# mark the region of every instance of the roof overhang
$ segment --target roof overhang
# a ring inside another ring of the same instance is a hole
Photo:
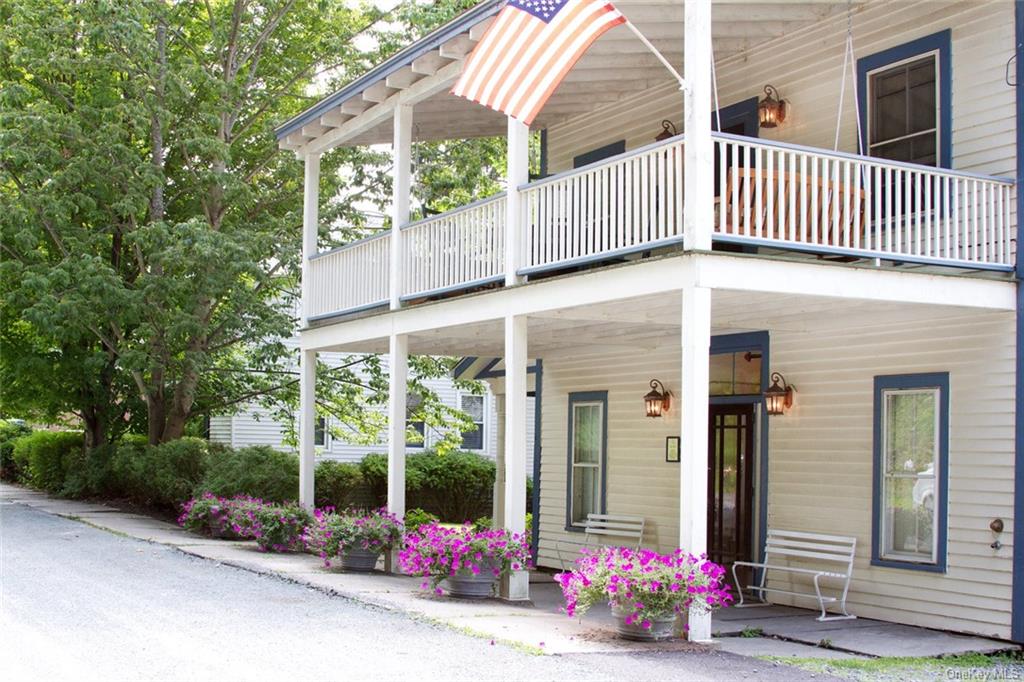
[[[506,0],[486,0],[398,53],[353,82],[281,125],[275,132],[282,148],[303,152],[321,153],[334,147],[392,142],[391,119],[396,106],[416,104],[413,117],[413,140],[462,139],[505,134],[508,119],[502,114],[449,93],[461,73],[463,63]],[[534,122],[533,129],[543,129],[612,102],[620,101],[672,80],[666,69],[628,29],[619,25],[598,39],[568,74]],[[784,2],[714,0],[712,30],[715,57],[720,64],[848,9],[844,0],[799,0]],[[616,7],[677,67],[683,66],[684,9],[683,0],[617,0]],[[853,1],[855,11],[865,0]]]

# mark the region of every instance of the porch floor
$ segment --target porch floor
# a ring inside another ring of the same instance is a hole
[[[768,605],[746,608],[728,608],[715,612],[712,617],[712,634],[724,650],[748,656],[793,656],[808,658],[891,657],[935,657],[971,653],[993,653],[1019,650],[1018,646],[1008,642],[975,636],[961,635],[919,627],[862,618],[821,622],[816,621],[819,611],[778,605]],[[560,590],[546,574],[538,572],[531,582],[531,598],[536,608],[558,614],[563,604]],[[615,628],[609,607],[591,609],[582,619],[583,624],[609,630]],[[760,632],[760,636],[742,637],[743,631]]]
[[[307,554],[272,554],[257,552],[253,542],[232,542],[196,536],[171,523],[97,503],[61,499],[6,483],[0,483],[0,504],[23,504],[131,537],[174,547],[185,553],[306,585],[312,588],[453,627],[471,634],[549,654],[704,649],[684,641],[652,644],[626,642],[615,637],[609,608],[594,608],[581,619],[570,619],[563,615],[561,593],[548,572],[531,573],[531,603],[513,604],[494,599],[479,601],[456,600],[423,591],[417,578],[384,574],[347,574],[324,569],[319,559]],[[938,656],[972,652],[1017,651],[1016,644],[864,619],[818,623],[812,610],[774,606],[743,609],[727,609],[714,615],[712,629],[720,649],[741,655],[813,658],[841,658],[889,656]],[[746,628],[759,628],[764,636],[749,638],[737,636]],[[824,639],[830,640],[832,649],[817,646]]]

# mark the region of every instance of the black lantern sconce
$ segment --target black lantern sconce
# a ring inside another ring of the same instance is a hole
[[[765,96],[758,104],[758,112],[760,128],[775,128],[785,120],[786,116],[787,102],[779,98],[779,94],[775,87],[769,84],[764,87]]]
[[[660,142],[672,138],[678,134],[676,127],[670,120],[666,119],[661,122],[662,130],[656,137],[654,141]]]
[[[766,408],[769,415],[784,415],[787,409],[792,406],[793,400],[793,393],[796,391],[795,386],[788,385],[780,373],[774,371],[770,377],[772,382],[771,386],[764,392],[764,396]]]
[[[661,382],[656,379],[651,379],[650,384],[652,390],[644,396],[645,408],[647,417],[658,418],[670,409],[671,405],[671,392],[667,390]]]

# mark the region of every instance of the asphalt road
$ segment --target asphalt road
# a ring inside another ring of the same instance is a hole
[[[0,678],[6,682],[22,680],[283,680],[531,680],[740,680],[744,679],[821,680],[822,676],[730,654],[684,652],[611,655],[538,656],[286,582],[187,555],[168,547],[126,538],[15,503],[0,504]]]

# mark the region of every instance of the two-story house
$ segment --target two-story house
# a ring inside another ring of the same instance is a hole
[[[499,412],[502,524],[523,531],[525,476],[535,471],[538,565],[559,568],[561,548],[581,545],[587,514],[627,514],[645,518],[644,545],[666,551],[679,547],[726,563],[760,557],[769,528],[854,537],[858,542],[847,606],[855,615],[1024,641],[1024,544],[1015,544],[1014,519],[1024,513],[1020,267],[1017,258],[1024,63],[1021,9],[1008,1],[707,2],[700,0],[620,0],[614,4],[685,77],[685,90],[626,26],[608,30],[567,74],[530,127],[449,92],[503,2],[486,0],[278,128],[279,145],[303,158],[306,167],[303,276],[302,499],[312,500],[314,362],[317,352],[388,353],[391,368],[390,507],[403,513],[407,354],[463,355],[460,371],[490,380]],[[319,157],[334,146],[386,143],[394,145],[393,231],[328,252],[316,250]],[[409,222],[412,141],[507,135],[508,191],[444,214]],[[526,161],[531,130],[542,135],[545,178],[530,181]],[[538,448],[526,449],[528,392],[538,395]],[[511,600],[528,597],[527,577],[516,574],[502,589]],[[689,636],[707,638],[710,620],[694,613]],[[768,581],[781,591],[801,583],[795,573]],[[771,600],[810,606],[782,591]]]

